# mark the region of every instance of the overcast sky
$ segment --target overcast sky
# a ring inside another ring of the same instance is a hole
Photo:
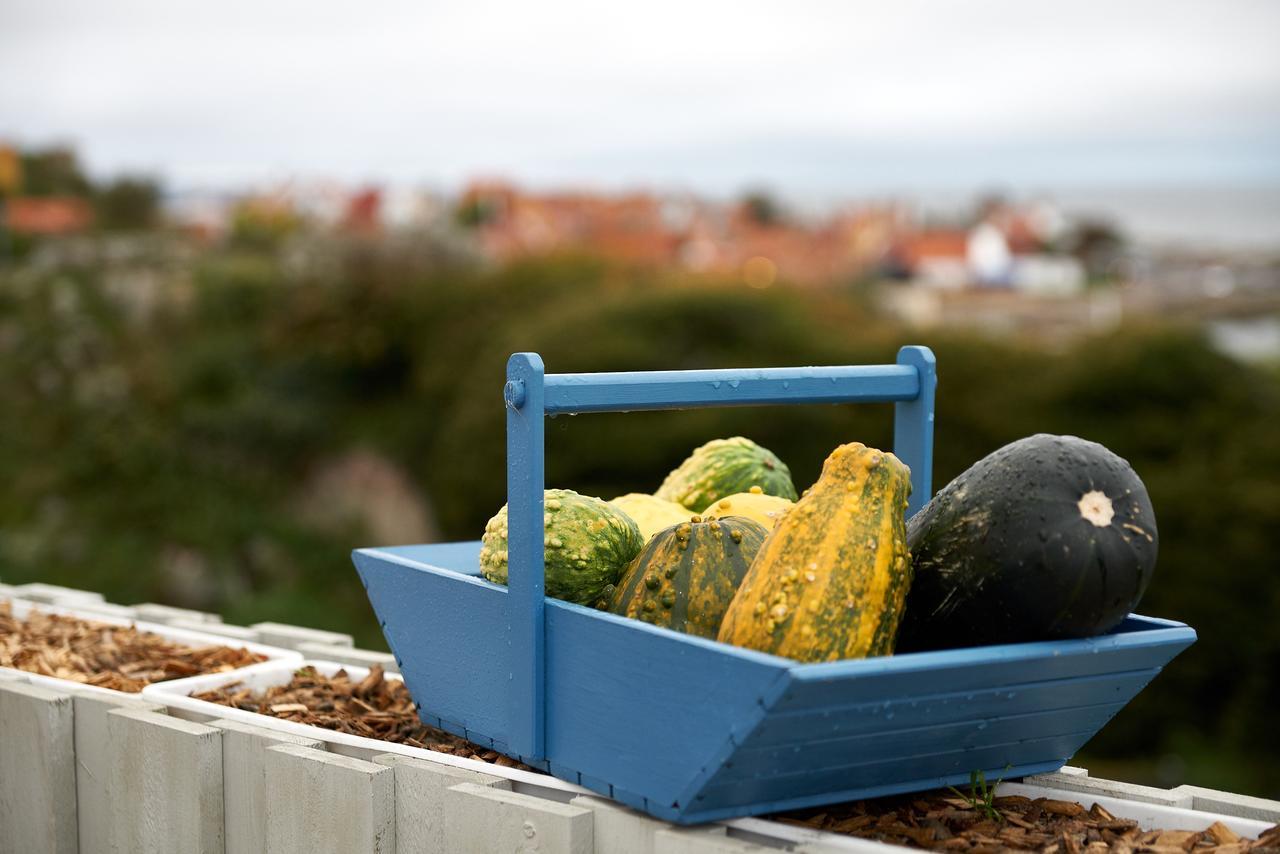
[[[1280,7],[1278,0],[1075,0],[1049,3],[1036,0],[882,0],[878,2],[567,2],[283,2],[279,0],[157,0],[0,0],[0,134],[27,143],[72,140],[96,173],[152,170],[177,187],[226,187],[292,176],[421,183],[449,187],[475,174],[499,174],[538,184],[685,186],[717,193],[755,184],[802,192],[938,187],[1119,184],[1280,184]]]

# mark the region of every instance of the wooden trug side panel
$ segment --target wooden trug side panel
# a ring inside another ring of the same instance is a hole
[[[353,556],[389,645],[401,668],[401,673],[426,722],[463,734],[471,731],[502,742],[508,738],[508,661],[504,653],[508,637],[505,608],[506,591],[477,578],[462,575],[447,568],[408,564],[383,550],[358,550]],[[465,550],[456,548],[445,554],[460,555]]]

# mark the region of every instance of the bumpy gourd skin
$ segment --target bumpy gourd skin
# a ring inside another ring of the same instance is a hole
[[[607,602],[617,581],[644,544],[638,527],[624,512],[600,499],[581,495],[571,490],[551,489],[544,492],[544,591],[547,596],[585,605]],[[488,581],[506,585],[508,577],[508,509],[505,505],[486,525],[480,556],[481,572]]]
[[[667,528],[653,537],[642,552],[631,564],[615,592],[610,608],[615,613],[700,637],[715,638],[726,610],[767,534],[763,526],[750,519],[734,517],[705,521],[696,516],[692,520]]]
[[[779,496],[765,495],[757,486],[746,492],[737,493],[718,500],[706,508],[703,515],[716,517],[731,516],[741,516],[755,520],[770,531],[794,504],[794,501]]]
[[[743,437],[713,440],[696,449],[680,466],[669,474],[655,494],[659,498],[676,502],[694,512],[700,513],[717,500],[737,493],[746,492],[753,486],[758,487],[766,494],[795,500],[797,495],[788,467],[770,451]]]
[[[620,509],[635,521],[645,541],[649,540],[658,532],[673,525],[688,521],[692,513],[679,504],[642,493],[629,493],[612,499],[609,503]]]
[[[909,469],[893,455],[854,442],[837,448],[826,460],[820,480],[779,521],[758,554],[726,614],[717,640],[805,662],[829,661],[891,654],[911,577],[904,518],[910,488]]]

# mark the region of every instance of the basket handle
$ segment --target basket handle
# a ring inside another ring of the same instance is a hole
[[[910,467],[912,487],[908,516],[930,499],[936,365],[931,349],[921,346],[901,347],[894,365],[568,374],[546,374],[542,358],[536,353],[516,353],[509,358],[504,393],[507,433],[508,543],[508,640],[510,651],[509,749],[529,762],[545,757],[544,507],[544,417],[561,414],[777,404],[895,402],[894,453]]]

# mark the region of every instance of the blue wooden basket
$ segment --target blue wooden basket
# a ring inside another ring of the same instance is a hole
[[[510,587],[500,587],[479,577],[479,542],[356,550],[353,559],[423,720],[668,821],[692,823],[966,782],[976,769],[1005,779],[1057,769],[1196,637],[1193,630],[1179,623],[1131,615],[1113,634],[1089,639],[994,646],[808,665],[699,638],[543,596],[544,417],[554,414],[792,403],[894,402],[896,454],[912,469],[911,514],[929,499],[935,377],[933,354],[925,347],[905,347],[894,365],[782,369],[546,375],[538,354],[516,354],[510,359],[504,395],[507,415]]]

